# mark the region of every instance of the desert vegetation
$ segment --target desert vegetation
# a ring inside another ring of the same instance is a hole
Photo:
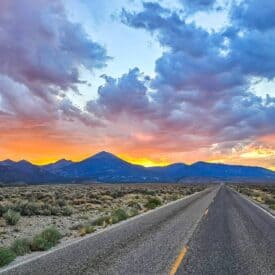
[[[17,256],[22,256],[29,253],[33,251],[44,251],[49,249],[56,245],[58,243],[62,236],[60,232],[55,228],[53,227],[49,227],[44,230],[38,234],[34,236],[33,240],[27,239],[17,239],[12,243],[10,247],[0,247],[0,267],[4,266],[8,264],[14,260]]]
[[[153,184],[103,185],[54,185],[32,186],[4,187],[0,188],[0,266],[3,266],[14,260],[18,256],[22,256],[33,251],[42,251],[47,250],[55,246],[61,240],[63,241],[74,238],[84,236],[106,227],[160,206],[167,203],[181,198],[204,189],[206,187],[198,186],[170,185]]]
[[[258,185],[242,186],[238,185],[240,186],[235,187],[237,191],[247,196],[248,196],[257,202],[268,206],[271,210],[275,210],[275,186],[273,185],[268,185],[264,186]]]

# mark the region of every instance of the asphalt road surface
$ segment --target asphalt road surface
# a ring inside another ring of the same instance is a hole
[[[176,274],[253,274],[264,274],[266,275],[275,274],[275,219],[233,191],[226,187],[222,187],[216,197],[213,204],[209,208],[207,216],[204,217],[189,242],[189,249]]]
[[[168,274],[172,263],[176,257],[183,244],[186,243],[191,236],[205,211],[215,196],[218,188],[212,188],[193,195],[187,198],[154,210],[148,214],[137,216],[136,218],[120,223],[109,229],[93,235],[80,241],[42,256],[18,265],[12,266],[8,269],[4,270],[2,274],[102,274]]]
[[[2,274],[134,274],[220,274],[275,274],[275,219],[248,201],[225,186],[211,188],[174,203],[168,205],[114,226],[108,229],[82,239],[82,240],[57,249],[42,256],[32,258],[24,262],[16,264],[2,270]]]

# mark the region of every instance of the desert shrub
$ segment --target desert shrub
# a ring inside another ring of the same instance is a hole
[[[79,229],[80,236],[84,236],[84,235],[92,233],[96,231],[96,229],[91,225],[87,224],[85,225],[84,225],[81,227]]]
[[[19,213],[23,216],[31,216],[40,214],[40,211],[41,205],[35,202],[22,201],[12,207],[16,211],[21,212]]]
[[[53,206],[49,207],[49,208],[51,215],[56,216],[60,215],[61,213],[61,211],[59,207],[55,206]]]
[[[92,225],[97,226],[104,226],[108,224],[110,224],[110,217],[108,216],[102,216],[96,219],[92,222]]]
[[[135,216],[139,214],[139,211],[135,208],[130,208],[127,212],[128,216],[131,217]]]
[[[86,200],[82,198],[78,198],[80,199],[74,199],[73,201],[73,205],[81,205],[86,203]]]
[[[124,196],[124,193],[121,191],[115,190],[117,191],[112,192],[111,196],[115,199],[115,198],[119,198]]]
[[[94,204],[102,204],[102,201],[98,199],[91,199],[87,202]]]
[[[51,216],[51,209],[48,207],[44,208],[43,210],[41,210],[40,214],[44,216]]]
[[[6,211],[3,216],[6,221],[7,224],[12,225],[16,225],[18,222],[20,218],[20,213],[15,211],[11,209],[8,209],[7,213]]]
[[[46,229],[39,234],[35,236],[31,244],[31,250],[34,251],[42,251],[47,250],[56,245],[62,237],[60,232],[55,228],[54,227],[50,227]]]
[[[195,192],[191,189],[187,189],[185,192],[186,195],[190,195],[194,193]]]
[[[45,196],[45,194],[43,192],[39,192],[35,194],[37,200],[42,200]]]
[[[62,215],[65,216],[71,216],[73,213],[73,209],[71,207],[67,206],[66,206],[62,208],[61,211]]]
[[[265,201],[265,203],[269,205],[273,205],[274,204],[275,206],[275,198],[266,198]]]
[[[66,201],[62,199],[59,199],[56,201],[59,206],[62,207],[66,206]]]
[[[252,194],[251,190],[247,189],[242,189],[240,190],[242,194],[249,196],[253,195]]]
[[[178,199],[181,197],[177,194],[173,194],[170,198],[172,199],[170,200],[174,200],[173,201]]]
[[[156,194],[155,191],[146,189],[144,190],[139,190],[139,193],[141,193],[145,195],[149,195],[154,196]]]
[[[268,206],[273,210],[275,210],[275,204],[271,204],[271,205]]]
[[[31,244],[29,240],[27,239],[16,239],[13,243],[11,247],[11,250],[17,255],[24,255],[30,252],[31,250]]]
[[[120,221],[125,220],[129,217],[125,210],[120,208],[118,209],[117,209],[113,212],[111,216],[112,222],[112,223],[116,223]]]
[[[0,247],[0,267],[4,266],[8,264],[13,261],[16,257],[15,253],[12,250],[8,248]]]
[[[50,204],[47,204],[43,202],[35,202],[21,201],[12,207],[13,210],[20,212],[22,216],[26,216],[43,215],[47,216],[54,215],[59,215],[61,214],[61,210],[59,206],[54,205]]]
[[[160,199],[155,197],[156,198],[149,198],[145,206],[145,207],[149,209],[153,209],[161,205],[162,203]]]
[[[138,202],[134,201],[129,201],[127,204],[129,207],[136,208],[136,209],[141,210],[142,208],[140,204]]]
[[[6,211],[7,213],[7,209],[8,210],[6,205],[4,205],[0,204],[0,216],[1,218]]]

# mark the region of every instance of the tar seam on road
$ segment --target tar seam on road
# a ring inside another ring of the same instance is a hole
[[[171,269],[169,273],[169,275],[175,275],[185,256],[189,248],[188,245],[185,245],[181,250],[177,258],[173,264]]]

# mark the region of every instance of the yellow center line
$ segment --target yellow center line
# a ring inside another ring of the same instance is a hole
[[[187,252],[189,248],[186,244],[181,250],[177,258],[173,264],[171,269],[169,273],[169,275],[175,275],[179,267]]]

